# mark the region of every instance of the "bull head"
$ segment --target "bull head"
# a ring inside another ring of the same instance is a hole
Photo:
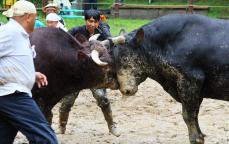
[[[109,40],[102,41],[101,43],[106,46],[108,45],[108,47],[112,41],[113,43],[114,44],[118,46],[114,47],[113,48],[113,52],[115,59],[116,69],[116,73],[119,84],[119,88],[122,94],[127,95],[132,95],[136,93],[138,89],[138,85],[141,80],[138,78],[142,78],[144,71],[143,71],[141,66],[144,65],[141,60],[139,56],[137,51],[141,44],[144,37],[144,33],[143,29],[139,29],[136,33],[132,34],[122,35],[112,38]]]
[[[96,64],[100,66],[105,66],[109,64],[106,62],[101,61],[99,57],[99,51],[98,51],[95,49],[93,49],[90,55],[92,59]],[[89,42],[92,41],[96,41],[100,35],[101,34],[96,34],[94,35],[89,38]]]
[[[100,66],[104,66],[109,64],[106,62],[101,61],[99,57],[99,52],[97,50],[93,50],[91,53],[91,57],[96,64]],[[111,38],[111,40],[113,43],[113,44],[117,45],[115,44],[124,44],[125,42],[125,37],[122,35],[117,37]],[[100,35],[101,34],[96,34],[92,36],[89,38],[89,41],[93,41],[97,40]],[[105,40],[100,43],[106,47],[109,47],[110,44],[111,46],[110,41],[110,40]]]

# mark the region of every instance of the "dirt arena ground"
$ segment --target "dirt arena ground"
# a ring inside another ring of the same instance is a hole
[[[109,134],[108,129],[100,108],[96,104],[96,102],[89,90],[85,90],[81,91],[79,96],[74,105],[71,112],[66,134],[62,135],[58,134],[58,138],[61,144],[189,144],[188,133],[187,128],[183,120],[181,113],[181,104],[172,99],[170,95],[166,93],[160,85],[152,80],[148,79],[139,86],[139,90],[135,96],[127,97],[123,97],[119,91],[108,90],[108,96],[112,104],[113,116],[121,133],[120,138]],[[205,144],[229,144],[229,102],[220,101],[208,99],[205,99],[201,106],[199,117],[200,126],[203,132],[207,135],[205,138]],[[58,131],[58,111],[59,103],[53,110],[54,114],[54,121],[52,126],[57,133]],[[19,133],[14,144],[18,144],[27,143],[26,138]]]

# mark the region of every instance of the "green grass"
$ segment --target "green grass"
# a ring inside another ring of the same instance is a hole
[[[111,33],[113,36],[117,36],[118,35],[121,28],[123,28],[127,30],[127,32],[129,32],[149,22],[151,20],[142,20],[124,19],[116,19],[111,18],[113,19],[107,19],[107,23],[110,25],[110,29]],[[67,19],[65,18],[64,20],[66,24],[67,29],[69,29],[76,26],[84,25],[85,23],[84,19]],[[5,17],[6,16],[4,16],[0,14],[0,21],[6,23],[7,21]],[[45,22],[45,19],[43,15],[38,15],[39,20],[43,22]]]
[[[117,36],[118,35],[121,28],[123,28],[129,32],[149,22],[151,20],[139,20],[127,19],[111,18],[112,19],[107,19],[107,23],[109,24],[111,33],[113,36]],[[84,25],[85,23],[86,22],[82,19],[67,19],[65,18],[64,20],[66,24],[66,27],[69,29],[76,26]]]
[[[149,20],[141,20],[137,19],[139,20],[135,19],[136,20],[130,19],[108,19],[108,23],[110,26],[110,30],[113,36],[119,35],[118,34],[121,28],[123,28],[129,32],[151,21]]]
[[[151,20],[138,20],[128,19],[124,19],[110,18],[112,19],[107,19],[107,23],[109,24],[111,33],[113,36],[117,36],[118,35],[121,28],[123,28],[129,32],[149,22]],[[82,19],[64,19],[66,24],[66,27],[69,29],[73,27],[78,26],[85,24],[85,21]]]
[[[0,22],[4,22],[3,23],[7,22],[7,20],[5,16],[2,16],[0,13]]]

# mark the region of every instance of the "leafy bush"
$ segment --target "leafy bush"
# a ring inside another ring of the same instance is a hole
[[[30,1],[36,5],[36,7],[37,7],[41,8],[42,6],[42,0],[32,0]]]

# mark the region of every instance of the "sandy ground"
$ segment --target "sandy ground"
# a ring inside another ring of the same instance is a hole
[[[108,90],[108,95],[112,105],[113,116],[122,135],[119,138],[109,134],[107,126],[101,111],[91,93],[89,90],[85,90],[81,91],[79,96],[74,105],[71,112],[66,134],[63,135],[57,134],[58,138],[62,144],[189,144],[187,129],[181,114],[181,104],[172,99],[170,95],[166,93],[160,85],[152,80],[148,79],[139,86],[139,90],[135,96],[127,97],[123,97],[119,91]],[[229,144],[229,102],[220,101],[208,99],[205,99],[201,106],[199,117],[200,126],[203,132],[207,135],[205,138],[205,144]],[[54,114],[54,121],[52,126],[56,132],[58,132],[58,111],[59,103],[53,110]],[[15,141],[15,144],[27,143],[26,138],[19,133]]]

